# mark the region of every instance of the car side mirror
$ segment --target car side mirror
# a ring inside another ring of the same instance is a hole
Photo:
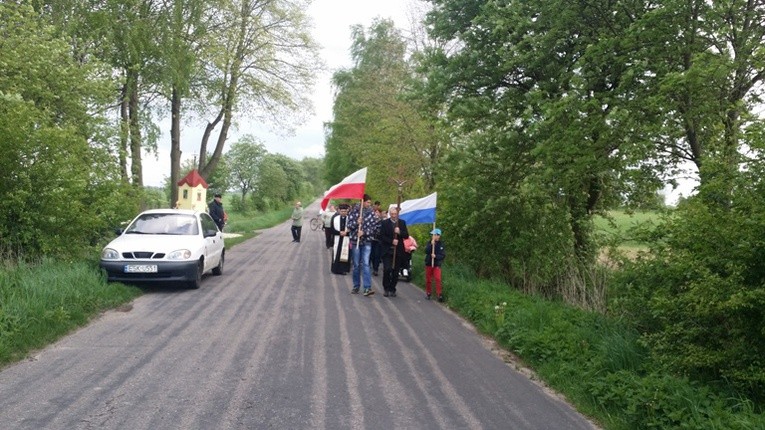
[[[218,230],[214,230],[210,229],[205,231],[205,237],[212,237],[217,235]]]
[[[117,236],[120,236],[124,231],[124,229],[122,228],[116,228],[114,231]]]

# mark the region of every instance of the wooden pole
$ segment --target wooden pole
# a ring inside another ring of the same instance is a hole
[[[435,267],[434,263],[435,259],[435,238],[434,240],[432,233],[431,236],[431,259],[432,259],[431,263],[431,267]],[[436,224],[434,221],[432,230],[434,230],[436,225]]]
[[[402,180],[390,179],[397,184],[397,216],[396,221],[394,226],[394,234],[393,239],[396,240],[398,235],[395,231],[395,229],[399,227],[400,206],[401,202],[403,186],[407,181],[406,180]],[[397,267],[396,255],[398,246],[395,244],[393,254],[393,267],[394,273],[396,273]]]

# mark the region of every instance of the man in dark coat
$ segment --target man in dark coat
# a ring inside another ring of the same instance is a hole
[[[349,242],[347,225],[349,204],[340,204],[338,207],[338,212],[332,216],[330,223],[330,228],[334,237],[332,253],[331,273],[345,275],[350,271],[350,257],[349,252],[343,253],[343,247],[348,251]],[[341,257],[345,254],[345,258]],[[346,261],[340,261],[344,259]]]
[[[220,231],[223,231],[225,224],[225,214],[220,193],[215,193],[213,201],[209,202],[208,208],[208,212],[211,217],[214,221],[218,227]]]
[[[396,287],[398,280],[398,271],[406,257],[404,247],[404,239],[409,237],[408,230],[405,221],[399,219],[397,208],[391,208],[389,212],[389,219],[382,221],[379,235],[380,245],[382,249],[383,277],[384,297],[396,297]]]

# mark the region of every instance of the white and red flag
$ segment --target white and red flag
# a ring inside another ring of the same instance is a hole
[[[331,198],[332,199],[340,199],[344,198],[349,199],[362,199],[364,194],[367,169],[366,167],[353,173],[345,178],[339,183],[331,187],[325,194],[321,203],[321,209],[325,210]]]

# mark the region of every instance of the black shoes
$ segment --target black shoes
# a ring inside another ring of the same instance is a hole
[[[389,297],[389,292],[386,290],[383,295],[385,297]]]
[[[430,293],[426,293],[426,300],[430,300],[431,299],[431,295]]]
[[[396,297],[396,292],[394,291],[392,292],[390,292],[390,297]]]
[[[359,292],[359,288],[353,288],[351,292],[351,294],[358,294]]]
[[[439,295],[438,297],[438,301],[440,302],[444,302],[444,298],[443,295]]]

